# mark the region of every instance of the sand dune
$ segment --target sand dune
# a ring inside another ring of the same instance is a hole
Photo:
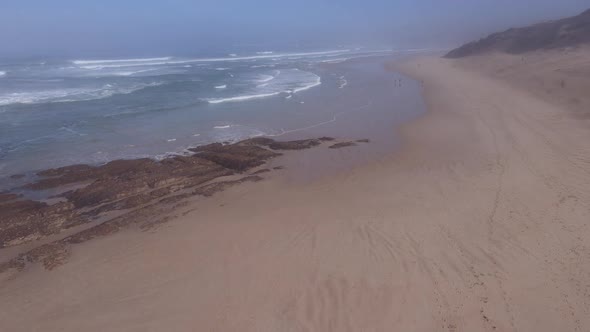
[[[479,54],[485,54],[493,52],[500,52],[512,54],[524,54],[532,51],[547,50],[554,50],[590,44],[590,10],[586,10],[578,15],[557,20],[547,21],[520,28],[512,28],[505,31],[492,34],[487,37],[466,44],[449,52],[445,57],[454,58],[459,58]]]
[[[512,55],[504,53],[494,53],[481,56],[467,57],[458,62],[461,67],[470,71],[481,72],[514,88],[522,90],[556,106],[574,111],[576,115],[582,119],[588,119],[590,115],[590,70],[590,47],[586,46],[578,48],[531,52],[520,55]]]
[[[549,103],[524,88],[515,88],[495,78],[464,61],[424,57],[395,65],[407,74],[423,82],[430,113],[402,128],[404,144],[400,151],[373,163],[306,184],[295,183],[287,174],[229,189],[210,199],[187,205],[175,220],[149,232],[123,232],[75,247],[68,263],[47,273],[37,265],[0,283],[0,320],[5,331],[480,331],[588,331],[590,327],[590,131],[587,124],[560,103]],[[294,167],[297,163],[286,158],[279,161]]]

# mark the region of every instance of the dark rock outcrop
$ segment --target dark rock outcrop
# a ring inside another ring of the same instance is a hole
[[[74,210],[74,205],[69,202],[62,202],[52,205],[40,202],[29,200],[16,200],[0,204],[0,248],[17,245],[38,239],[42,237],[60,232],[61,230],[69,227],[70,223],[79,223],[83,217],[78,215]]]
[[[354,142],[340,142],[342,143],[337,143],[330,146],[329,148],[332,149],[340,149],[340,148],[356,146],[357,144]]]
[[[290,141],[277,141],[267,138],[261,137],[257,137],[241,142],[240,144],[248,145],[251,144],[256,145],[265,146],[273,150],[299,150],[306,149],[320,145],[320,143],[335,140],[330,137],[323,137],[316,139],[310,139]]]
[[[159,161],[151,159],[116,160],[100,166],[76,165],[47,170],[37,173],[42,178],[23,187],[32,190],[75,188],[57,195],[61,202],[53,204],[25,199],[14,193],[0,193],[0,248],[18,245],[45,237],[79,225],[101,220],[100,224],[69,237],[63,244],[75,243],[103,234],[109,234],[135,221],[151,219],[162,204],[173,205],[189,197],[197,195],[209,196],[230,186],[249,181],[258,181],[263,179],[258,175],[270,170],[262,170],[240,179],[220,181],[221,177],[233,175],[240,177],[242,173],[263,164],[269,160],[282,154],[275,150],[298,150],[316,146],[327,139],[314,139],[289,142],[279,142],[266,138],[255,138],[232,144],[210,144],[193,149],[194,156],[175,156]],[[56,254],[39,254],[46,249],[54,253],[56,247],[40,247],[39,252],[30,254],[26,260],[58,260],[65,256],[59,249]],[[113,216],[109,213],[118,211]]]
[[[0,204],[17,199],[18,197],[19,199],[19,195],[12,193],[0,193]]]
[[[269,159],[279,156],[280,154],[253,144],[242,144],[224,145],[219,143],[216,143],[192,149],[192,151],[197,152],[197,157],[203,159],[213,162],[224,167],[235,171],[242,172],[248,169],[262,165]]]

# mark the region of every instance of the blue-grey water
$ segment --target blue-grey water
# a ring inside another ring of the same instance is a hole
[[[233,141],[259,135],[288,136],[305,131],[337,135],[349,133],[355,126],[348,125],[345,133],[329,129],[349,112],[376,109],[401,117],[412,113],[416,105],[395,106],[400,97],[393,92],[399,78],[383,70],[383,59],[412,51],[375,51],[358,49],[283,53],[261,52],[250,54],[234,54],[212,57],[184,58],[169,57],[126,59],[77,59],[0,63],[0,177],[6,186],[8,176],[77,163],[99,163],[120,158],[155,157],[181,152],[189,147],[216,141]],[[420,94],[416,93],[409,100],[418,100]]]

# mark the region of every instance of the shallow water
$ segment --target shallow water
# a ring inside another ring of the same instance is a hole
[[[266,135],[285,139],[326,135],[355,138],[372,138],[372,152],[390,148],[393,141],[389,136],[394,125],[405,121],[423,111],[418,84],[383,69],[383,61],[405,52],[366,52],[341,50],[331,52],[278,54],[192,59],[164,58],[113,60],[81,60],[47,63],[0,65],[0,71],[6,72],[0,81],[0,188],[12,186],[25,180],[8,179],[8,175],[79,163],[99,163],[121,158],[160,157],[173,153],[181,153],[188,147],[218,141],[234,141],[254,136]]]

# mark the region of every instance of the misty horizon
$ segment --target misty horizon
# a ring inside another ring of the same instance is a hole
[[[68,0],[47,3],[35,0],[0,5],[0,37],[3,42],[0,57],[7,58],[38,57],[114,57],[137,56],[192,56],[202,54],[225,54],[233,52],[286,51],[359,47],[388,48],[449,48],[503,29],[574,15],[590,7],[590,0],[550,1],[506,1],[479,0],[466,3],[459,1],[371,1],[362,5],[349,1],[327,1],[319,4],[309,1],[285,4],[278,4],[265,0],[247,4],[233,0],[216,3],[210,2],[196,4],[183,0],[171,1],[165,4],[148,1],[133,1],[122,4],[109,0],[94,5]]]

